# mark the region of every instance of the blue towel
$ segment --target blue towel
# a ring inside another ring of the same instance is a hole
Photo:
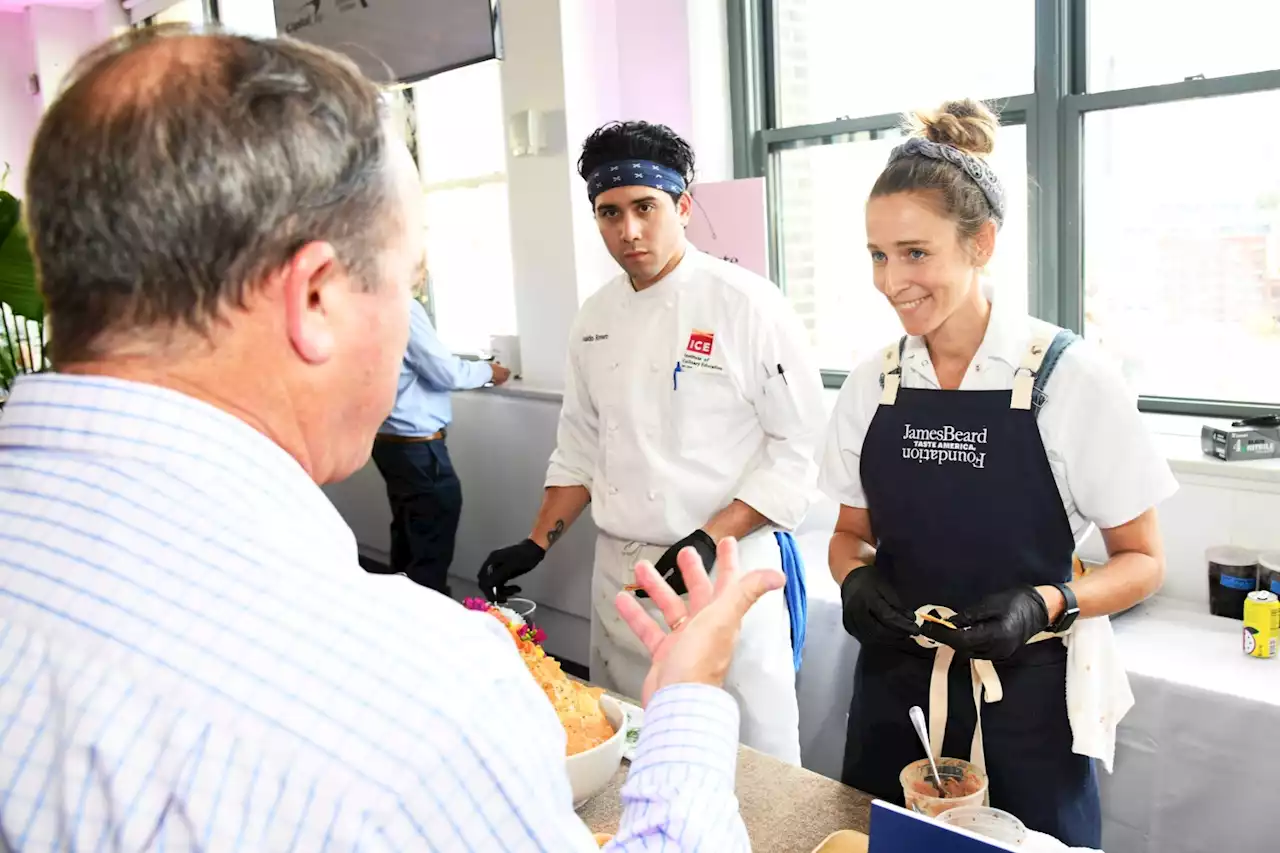
[[[789,613],[794,665],[796,672],[800,670],[806,635],[807,617],[807,595],[803,561],[796,542],[792,534],[787,532],[776,532],[776,538],[780,549],[782,569],[786,578],[784,590]]]

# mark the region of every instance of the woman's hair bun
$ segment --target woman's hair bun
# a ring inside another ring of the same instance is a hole
[[[907,122],[912,133],[935,143],[951,145],[967,153],[982,157],[993,153],[999,122],[997,115],[983,102],[969,99],[947,101],[935,110],[913,112]]]

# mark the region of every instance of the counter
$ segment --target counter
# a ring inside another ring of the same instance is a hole
[[[842,829],[853,829],[864,833],[868,831],[871,797],[847,786],[799,767],[795,767],[746,747],[740,747],[736,781],[736,793],[753,849],[773,853],[811,853],[829,834]],[[620,792],[630,765],[625,762],[609,785],[577,811],[593,832],[616,833],[621,811]]]

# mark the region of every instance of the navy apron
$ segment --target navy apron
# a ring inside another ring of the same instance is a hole
[[[1047,380],[1063,350],[1077,339],[1065,330],[1051,340],[1033,343],[1015,378],[1016,391],[946,391],[898,388],[905,339],[885,354],[891,388],[872,419],[862,449],[860,470],[877,547],[876,563],[909,611],[930,603],[961,611],[987,595],[1018,586],[1070,581],[1075,543],[1036,423]],[[1003,701],[983,705],[981,719],[991,806],[1015,813],[1030,829],[1050,834],[1070,846],[1101,847],[1100,801],[1093,759],[1073,753],[1066,703],[1066,647],[1058,640],[1025,645],[1012,659],[994,665],[1003,688]],[[898,774],[906,765],[925,756],[907,714],[913,704],[928,710],[934,652],[906,639],[898,646],[862,646],[855,672],[842,779],[846,784],[898,805],[904,802]],[[977,719],[968,657],[958,651],[948,674],[948,715],[942,753],[968,759]]]

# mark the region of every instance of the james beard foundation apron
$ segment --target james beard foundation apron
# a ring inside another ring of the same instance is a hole
[[[884,392],[863,444],[860,469],[877,546],[876,562],[910,611],[933,605],[959,612],[989,594],[1018,586],[1070,581],[1075,543],[1035,420],[1046,398],[1043,390],[1062,352],[1077,339],[1069,330],[1032,342],[1016,374],[1012,391],[948,391],[900,388],[904,342],[885,351]],[[941,741],[942,755],[986,762],[991,806],[1014,813],[1031,829],[1052,835],[1070,846],[1100,848],[1101,822],[1096,772],[1092,759],[1073,753],[1066,703],[1067,650],[1061,641],[1042,633],[1008,661],[993,664],[910,640],[894,646],[863,646],[856,666],[842,781],[890,802],[903,804],[899,772],[924,755],[907,715],[912,704],[927,708],[933,742]],[[929,706],[936,655],[940,664],[931,695],[940,700]]]

